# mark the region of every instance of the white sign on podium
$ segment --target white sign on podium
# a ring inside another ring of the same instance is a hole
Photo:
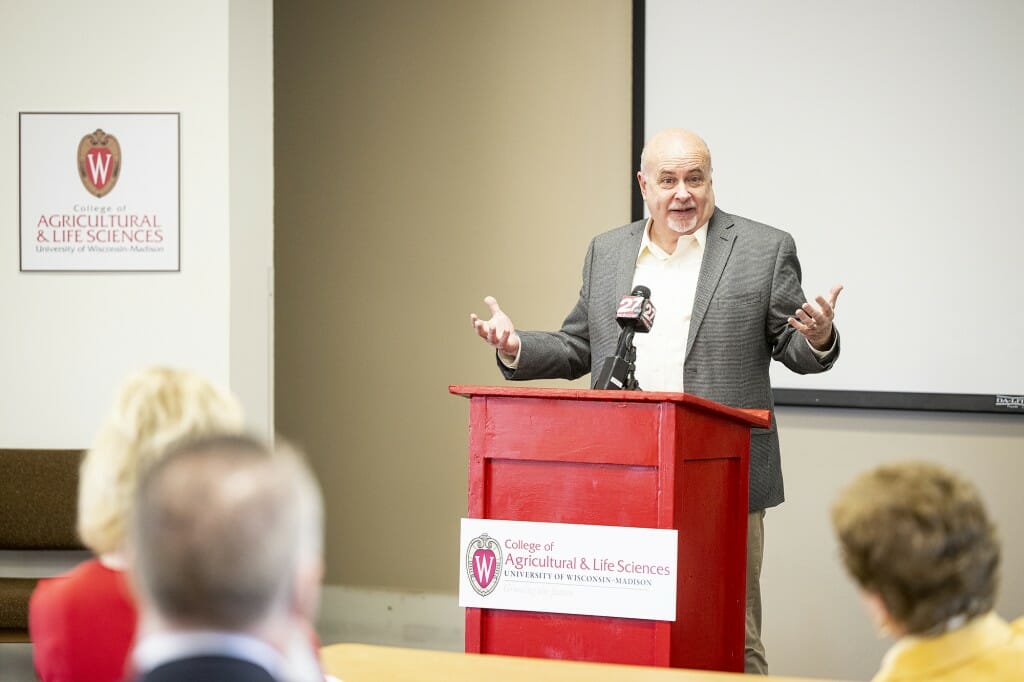
[[[676,621],[677,546],[679,533],[675,530],[462,518],[461,522],[459,606],[467,607],[620,617],[667,621]]]

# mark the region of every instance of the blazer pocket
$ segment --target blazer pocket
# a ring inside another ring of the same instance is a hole
[[[712,304],[715,308],[730,309],[744,308],[760,306],[764,300],[764,294],[761,292],[752,292],[739,294],[721,296],[717,296],[713,299]]]

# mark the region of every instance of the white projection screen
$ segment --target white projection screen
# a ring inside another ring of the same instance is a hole
[[[637,116],[644,136],[666,127],[689,127],[705,138],[712,152],[717,203],[722,209],[785,229],[794,235],[803,268],[805,292],[812,297],[841,282],[846,286],[836,309],[843,356],[830,373],[799,377],[775,362],[772,377],[779,403],[1024,413],[1024,326],[1020,296],[1024,255],[1024,5],[1021,0],[714,0],[648,0],[637,4],[645,19],[636,58],[643,60]]]

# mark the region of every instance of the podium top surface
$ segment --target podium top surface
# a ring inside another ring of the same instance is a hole
[[[771,424],[769,410],[738,408],[731,407],[687,393],[577,389],[562,389],[495,386],[449,385],[449,393],[469,398],[480,397],[497,397],[584,401],[651,403],[669,402],[702,409],[743,422],[753,427],[768,428]]]

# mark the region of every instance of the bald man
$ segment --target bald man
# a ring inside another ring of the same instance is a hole
[[[658,317],[650,333],[636,335],[636,378],[643,390],[683,391],[736,407],[774,410],[768,367],[773,358],[800,374],[829,370],[839,355],[839,336],[832,322],[841,284],[810,303],[801,289],[801,271],[792,237],[786,232],[723,211],[715,206],[710,152],[702,139],[689,130],[671,129],[656,133],[644,147],[637,179],[651,217],[602,234],[592,240],[585,259],[579,299],[557,332],[518,331],[493,297],[484,298],[492,314],[489,320],[470,315],[477,334],[496,349],[499,367],[507,379],[579,378],[614,355],[620,329],[615,319],[618,299],[639,284],[650,288]],[[761,636],[761,605],[759,581],[763,551],[764,510],[784,501],[778,437],[772,412],[772,425],[751,433],[745,661],[746,672],[768,674]]]
[[[141,627],[132,658],[138,682],[214,681],[221,682],[310,682],[324,679],[311,644],[310,624],[315,614],[322,571],[322,503],[319,488],[302,459],[286,447],[271,448],[244,436],[215,436],[186,443],[166,455],[143,476],[133,510],[130,538],[131,570],[139,599]]]

